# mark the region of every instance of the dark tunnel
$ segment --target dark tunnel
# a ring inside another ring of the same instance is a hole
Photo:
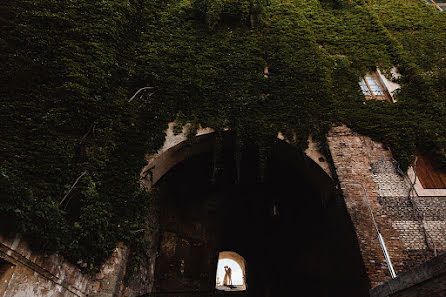
[[[155,290],[159,295],[177,292],[177,296],[199,296],[193,293],[207,292],[211,295],[256,296],[324,296],[355,297],[368,296],[369,286],[353,227],[342,200],[329,176],[315,163],[300,151],[285,142],[276,140],[262,172],[255,144],[247,147],[242,152],[240,165],[236,167],[233,139],[229,134],[225,136],[223,149],[215,166],[212,152],[201,154],[179,163],[158,182],[159,223],[160,227],[159,251],[155,271]],[[219,251],[234,251],[246,259],[246,292],[224,292],[215,290],[216,272]],[[213,180],[213,169],[216,173]]]

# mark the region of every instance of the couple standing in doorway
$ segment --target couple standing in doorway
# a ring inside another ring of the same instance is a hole
[[[225,275],[223,281],[223,285],[226,286],[232,286],[232,271],[230,267],[228,266],[224,266],[225,271]]]

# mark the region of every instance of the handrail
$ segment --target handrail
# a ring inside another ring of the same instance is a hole
[[[352,181],[342,181],[341,183],[347,184],[349,185],[360,186],[364,192],[366,205],[370,213],[371,218],[375,229],[377,234],[378,239],[386,262],[388,266],[389,271],[392,278],[396,278],[396,274],[395,272],[389,255],[383,238],[381,234],[373,213],[365,186],[361,183]]]

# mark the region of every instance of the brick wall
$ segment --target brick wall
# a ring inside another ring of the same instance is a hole
[[[423,297],[446,296],[446,252],[422,264],[407,272],[399,274],[396,278],[388,280],[379,286],[370,290],[370,297],[385,297],[389,296],[396,297]]]
[[[371,213],[367,206],[365,194],[360,186],[351,184],[351,182],[363,184],[366,189],[371,208],[378,227],[383,237],[393,265],[397,274],[407,270],[433,257],[435,248],[438,254],[446,250],[446,197],[417,197],[413,193],[409,196],[410,184],[408,178],[399,174],[396,165],[389,150],[381,144],[373,141],[369,138],[358,134],[345,127],[335,127],[330,132],[327,138],[335,169],[344,197],[345,202],[355,228],[364,262],[371,282],[372,287],[389,278],[390,274],[378,240]]]

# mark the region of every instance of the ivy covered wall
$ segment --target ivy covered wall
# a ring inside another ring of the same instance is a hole
[[[151,194],[140,190],[138,179],[146,153],[154,153],[162,144],[167,123],[176,120],[180,128],[188,121],[195,127],[211,127],[218,131],[229,127],[236,133],[239,146],[254,140],[259,146],[261,164],[268,154],[268,144],[280,132],[304,150],[309,135],[323,144],[327,132],[333,124],[344,124],[389,146],[402,168],[408,168],[415,150],[434,152],[439,164],[446,166],[446,14],[420,0],[155,0],[101,1],[11,0],[0,3],[1,127],[0,210],[6,231],[24,233],[34,247],[48,251],[58,251],[87,269],[96,270],[120,240],[134,246],[133,250],[144,249],[143,231]],[[365,100],[358,83],[361,77],[377,67],[388,74],[393,66],[403,75],[397,81],[402,87],[396,95],[397,103]],[[150,86],[131,99],[138,89]],[[268,78],[263,77],[266,65],[269,70]]]

